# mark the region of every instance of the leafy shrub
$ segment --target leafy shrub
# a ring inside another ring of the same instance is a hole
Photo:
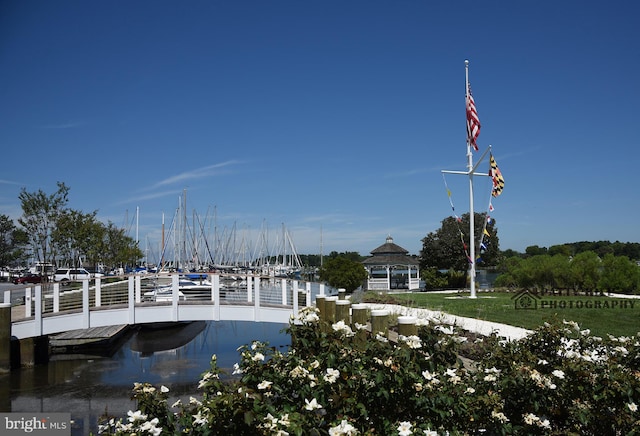
[[[341,322],[323,326],[314,309],[306,308],[286,329],[293,339],[290,350],[284,353],[257,341],[239,348],[240,360],[234,371],[235,380],[223,379],[213,355],[210,371],[204,373],[198,387],[200,394],[185,404],[178,402],[167,405],[167,388],[157,389],[147,384],[135,384],[134,394],[139,410],[130,413],[126,421],[110,421],[100,426],[103,433],[226,435],[236,434],[297,435],[522,434],[635,434],[640,432],[640,413],[637,406],[640,401],[640,338],[596,338],[569,321],[546,324],[528,337],[517,342],[507,342],[496,336],[479,339],[483,346],[477,348],[475,366],[463,365],[458,352],[468,339],[454,326],[428,322],[421,325],[417,336],[399,337],[398,344],[375,332],[371,336],[359,325],[352,327]]]

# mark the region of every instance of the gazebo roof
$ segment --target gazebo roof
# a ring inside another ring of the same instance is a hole
[[[408,251],[393,242],[393,238],[389,235],[387,238],[385,243],[371,251],[372,256],[364,260],[362,263],[369,266],[376,265],[418,265],[420,261],[407,255]]]

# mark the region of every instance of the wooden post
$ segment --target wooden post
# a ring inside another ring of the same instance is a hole
[[[325,303],[326,297],[323,295],[320,295],[316,296],[316,306],[319,312],[319,317],[322,322],[326,319],[326,314]]]
[[[343,321],[350,326],[351,321],[350,318],[350,308],[351,304],[349,300],[337,300],[336,303],[336,321]]]
[[[363,328],[359,329],[357,325],[361,326],[365,326],[368,324],[369,316],[369,309],[367,305],[358,303],[360,304],[354,304],[351,306],[352,316],[352,329],[354,330],[355,334],[354,342],[358,348],[363,349],[367,341],[367,330]]]
[[[408,337],[409,336],[413,336],[417,335],[417,321],[416,317],[410,316],[398,316],[398,334]]]
[[[367,325],[369,316],[368,315],[369,310],[367,305],[358,303],[351,306],[352,312],[352,326],[355,328],[356,323],[362,325]]]
[[[2,374],[10,371],[11,367],[11,303],[2,303],[0,306],[0,374]]]
[[[336,313],[336,303],[339,297],[335,296],[330,296],[325,298],[325,320],[331,324],[335,323]]]
[[[374,336],[380,333],[386,337],[388,333],[388,322],[389,310],[379,310],[371,310],[371,332],[373,336]]]
[[[339,300],[343,300],[346,299],[346,289],[342,288],[339,288],[338,291],[338,298]]]

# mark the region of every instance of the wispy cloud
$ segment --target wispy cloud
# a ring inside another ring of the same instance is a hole
[[[176,189],[172,189],[174,190],[170,190],[142,195],[131,197],[116,203],[116,205],[128,204],[133,203],[138,203],[147,200],[164,197],[171,196],[177,196],[183,191]]]
[[[198,179],[218,175],[226,172],[225,169],[230,166],[241,162],[234,160],[224,162],[220,163],[198,168],[175,175],[160,181],[149,188],[150,189],[155,189],[164,186],[184,182],[190,180]]]
[[[21,183],[13,181],[0,179],[0,184],[13,185],[22,185]]]

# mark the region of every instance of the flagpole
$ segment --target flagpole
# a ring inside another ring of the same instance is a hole
[[[471,140],[467,134],[467,153],[468,163],[469,185],[469,208],[470,212],[469,225],[470,229],[469,230],[470,239],[469,243],[470,247],[470,266],[469,270],[470,286],[470,298],[476,298],[475,279],[476,272],[475,267],[475,226],[473,182],[474,169],[473,162],[473,154],[471,148]],[[469,61],[465,59],[465,88],[466,98],[465,100],[468,104],[470,96],[469,95]]]

